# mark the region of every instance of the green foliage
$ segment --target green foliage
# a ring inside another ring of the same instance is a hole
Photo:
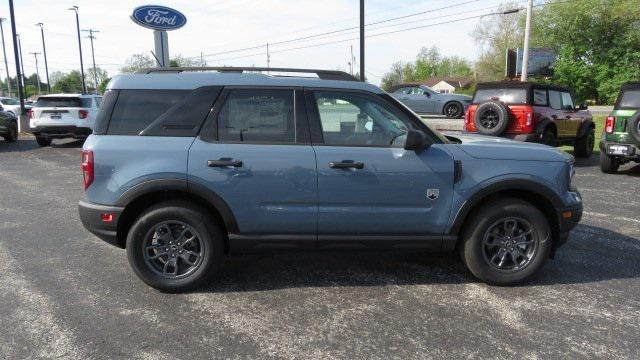
[[[134,54],[125,61],[125,65],[119,70],[123,73],[133,73],[141,69],[146,68],[154,67],[156,63],[154,59],[151,56],[144,53]]]
[[[422,48],[416,58],[415,62],[406,63],[398,62],[392,64],[390,71],[383,76],[381,85],[383,89],[388,90],[393,86],[405,82],[417,82],[424,81],[433,77],[446,77],[469,76],[473,74],[470,63],[466,60],[457,56],[449,57],[443,57],[436,46],[430,48]]]
[[[82,93],[82,81],[80,71],[74,70],[69,73],[64,74],[60,76],[58,80],[53,84],[52,89],[52,93]]]
[[[98,90],[100,94],[104,94],[106,91],[107,86],[111,79],[112,78],[106,77],[105,77],[99,85],[98,88]]]
[[[556,0],[535,13],[532,31],[532,46],[555,48],[559,54],[554,76],[556,82],[574,89],[579,100],[594,99],[598,103],[613,103],[622,84],[627,81],[640,79],[640,27],[638,22],[640,11],[637,0],[585,0],[568,2]]]

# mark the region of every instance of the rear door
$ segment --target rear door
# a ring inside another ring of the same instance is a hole
[[[235,217],[239,234],[233,234],[232,247],[243,240],[254,241],[253,246],[258,247],[283,240],[305,241],[305,246],[314,247],[316,240],[317,201],[316,165],[314,152],[310,144],[302,91],[282,88],[225,88],[189,153],[189,182],[214,192],[227,204]]]
[[[453,158],[442,146],[436,145],[424,151],[408,151],[403,148],[407,129],[417,126],[406,115],[380,97],[367,93],[338,90],[314,90],[307,93],[307,105],[310,110],[310,125],[317,158],[319,211],[318,218],[318,236],[321,244],[328,242],[340,247],[340,242],[349,239],[359,239],[371,245],[375,239],[391,239],[395,235],[399,236],[398,240],[418,239],[425,246],[439,246],[439,240],[427,241],[427,237],[440,235],[444,232],[450,209],[453,184]]]

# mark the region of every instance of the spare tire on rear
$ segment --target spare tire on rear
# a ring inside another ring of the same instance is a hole
[[[640,146],[640,110],[639,110],[628,121],[628,132],[631,136],[636,145]]]
[[[495,136],[501,135],[506,129],[510,120],[508,107],[504,103],[497,101],[488,101],[479,105],[474,116],[474,124],[478,132],[478,133],[486,135]]]

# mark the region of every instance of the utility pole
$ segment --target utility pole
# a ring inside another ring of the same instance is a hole
[[[269,43],[266,44],[267,58],[267,68],[270,68],[270,54]]]
[[[41,89],[39,73],[38,59],[37,56],[42,53],[38,52],[30,52],[30,54],[34,55],[36,68],[36,79],[38,87],[38,95],[42,94],[41,93]]]
[[[365,17],[364,13],[365,9],[364,0],[360,0],[360,80],[364,82],[365,80]]]
[[[11,96],[12,91],[11,88],[10,77],[8,64],[6,52],[5,41],[3,27],[3,22],[6,21],[6,18],[0,18],[0,32],[2,40],[2,44],[4,60],[6,73],[7,83],[7,87],[9,95],[10,98]]]
[[[10,16],[11,22],[12,36],[16,69],[17,78],[21,77],[20,63],[21,63],[18,51],[16,30],[13,0],[9,0]],[[24,105],[24,93],[22,85],[20,81],[17,81],[18,85],[18,90],[20,102],[21,114],[25,114],[26,113]],[[18,123],[18,131],[21,131],[21,120]]]
[[[25,77],[23,57],[21,46],[21,42],[20,35],[18,34],[16,34],[18,45],[19,54],[20,58],[20,63],[22,76],[20,76],[20,81],[22,84],[23,90],[25,86]]]
[[[201,52],[200,61],[201,59],[201,67],[205,67],[204,56],[203,57],[203,52]]]
[[[84,32],[88,32],[89,34],[88,38],[90,39],[91,44],[92,60],[93,62],[94,80],[96,95],[98,92],[98,87],[97,70],[95,60],[94,45],[93,41],[96,37],[92,34],[99,32],[98,30],[90,29],[86,30],[81,30]]]
[[[85,79],[84,70],[82,51],[81,40],[80,32],[79,19],[78,11],[79,7],[77,6],[73,6],[67,10],[75,11],[77,30],[77,35],[79,50],[80,62],[81,72],[82,86],[82,90],[83,94],[88,92],[87,91]]]
[[[527,82],[528,72],[529,48],[530,35],[531,29],[531,23],[533,4],[533,0],[528,0],[526,16],[526,22],[523,54],[523,58],[521,76],[521,82]]]
[[[49,76],[48,65],[46,47],[44,33],[43,27],[43,23],[37,23],[35,25],[40,27],[42,40],[43,49],[44,57],[45,69],[47,84],[47,93],[51,93],[51,90]]]
[[[353,69],[355,61],[354,53],[353,52],[353,44],[351,44],[350,47],[350,59],[349,63],[350,69],[350,73],[353,77]]]

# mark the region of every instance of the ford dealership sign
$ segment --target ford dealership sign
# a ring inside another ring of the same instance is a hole
[[[186,17],[181,12],[164,6],[147,5],[135,8],[131,16],[132,20],[141,26],[160,31],[174,30],[180,28],[186,24]]]

